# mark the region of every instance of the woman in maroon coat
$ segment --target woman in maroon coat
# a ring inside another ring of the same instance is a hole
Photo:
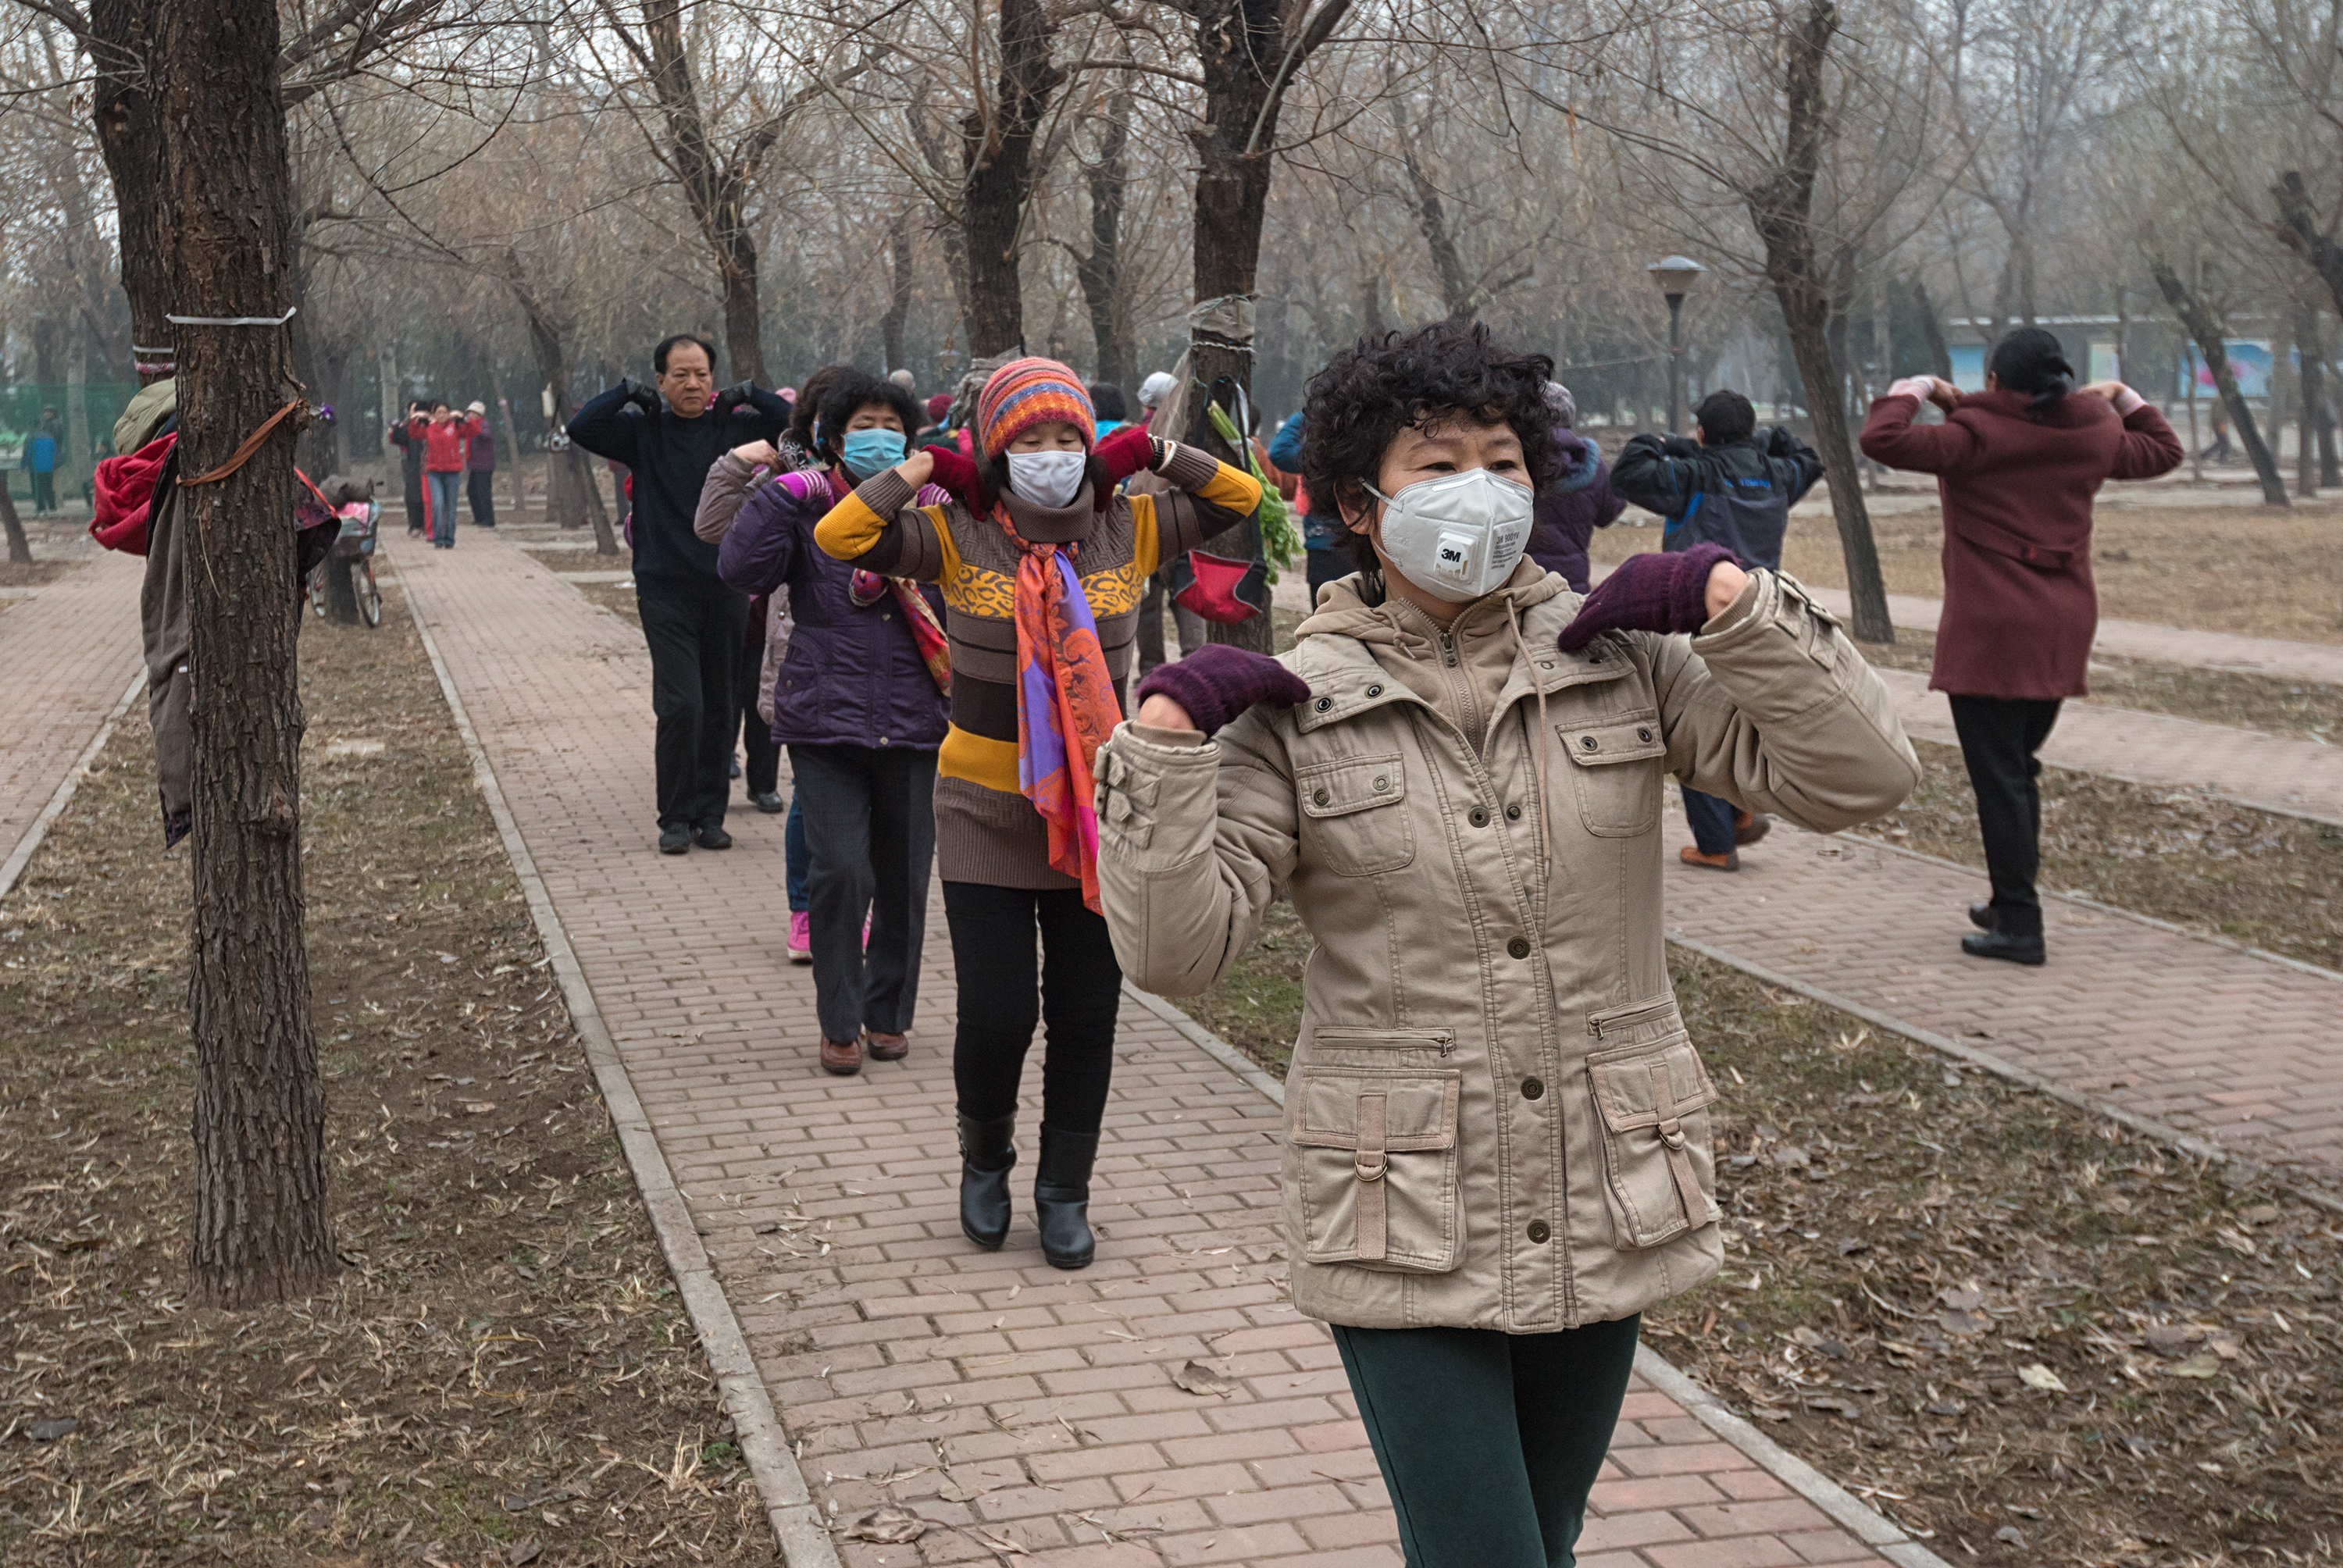
[[[1942,499],[1944,598],[1930,688],[1946,692],[1977,804],[1993,897],[1968,912],[1981,930],[1963,940],[1967,953],[2038,966],[2045,959],[2040,908],[2034,883],[2038,863],[2039,802],[2036,752],[2050,732],[2064,698],[2084,696],[2097,608],[2089,557],[2093,498],[2106,479],[2151,479],[2178,466],[2186,453],[2165,419],[2126,385],[2111,380],[2072,390],[2073,372],[2053,334],[2031,327],[2010,332],[1992,350],[1985,393],[1968,395],[1929,377],[1897,381],[1871,408],[1859,443],[1866,455],[1890,467],[1937,474]],[[1923,397],[1946,409],[1943,425],[1915,425]]]

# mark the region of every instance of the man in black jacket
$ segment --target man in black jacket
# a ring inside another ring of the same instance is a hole
[[[1706,542],[1732,550],[1744,565],[1778,570],[1789,510],[1823,474],[1817,453],[1779,427],[1758,432],[1750,401],[1736,391],[1720,390],[1708,395],[1695,411],[1697,443],[1679,437],[1638,436],[1629,440],[1612,467],[1611,485],[1617,496],[1664,518],[1663,550],[1678,552]],[[1738,869],[1737,848],[1763,838],[1771,820],[1739,809],[1730,802],[1687,789],[1682,790],[1695,844],[1679,852],[1688,865],[1725,871]]]
[[[633,476],[632,564],[639,609],[652,662],[659,848],[662,853],[684,854],[695,841],[705,849],[727,849],[732,841],[723,826],[729,798],[737,665],[746,632],[747,600],[718,578],[718,546],[697,538],[692,524],[707,474],[720,454],[739,445],[778,437],[789,423],[791,408],[774,394],[744,383],[719,394],[713,386],[713,345],[688,334],[662,340],[655,351],[656,388],[628,379],[578,408],[567,428],[573,442],[592,454],[624,464]]]
[[[426,441],[410,434],[410,421],[417,415],[428,416],[431,407],[420,399],[410,402],[406,417],[388,429],[387,439],[402,449],[403,498],[410,538],[421,538],[425,531],[426,506],[423,477]]]

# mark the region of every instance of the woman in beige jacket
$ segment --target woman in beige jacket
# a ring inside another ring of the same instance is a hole
[[[1554,473],[1542,356],[1510,356],[1476,326],[1449,323],[1340,355],[1311,386],[1303,479],[1312,494],[1337,498],[1366,570],[1328,585],[1282,660],[1216,648],[1156,671],[1100,759],[1101,889],[1119,960],[1136,983],[1172,996],[1200,993],[1230,972],[1274,899],[1288,898],[1316,940],[1288,1084],[1282,1189],[1296,1305],[1332,1327],[1416,1568],[1567,1564],[1626,1387],[1640,1310],[1713,1276],[1721,1263],[1710,1141],[1712,1086],[1671,994],[1662,926],[1661,795],[1664,777],[1822,832],[1864,821],[1899,804],[1919,774],[1886,691],[1831,618],[1791,578],[1738,568],[1720,548],[1636,558],[1587,600],[1522,557],[1534,487]]]

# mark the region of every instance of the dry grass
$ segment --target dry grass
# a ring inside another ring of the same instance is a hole
[[[2097,510],[2092,556],[2102,615],[2111,618],[2302,641],[2343,642],[2343,554],[2335,548],[2343,528],[2343,500],[2309,500],[2282,511],[2256,506],[2126,505],[2119,496]],[[1874,518],[1874,529],[1889,592],[1931,598],[1942,597],[1940,518],[1933,506]],[[1820,586],[1845,586],[1841,549],[1827,508],[1806,507],[1795,517],[1785,546],[1784,566],[1795,576]],[[1624,523],[1595,535],[1593,558],[1606,563],[1659,547],[1657,528],[1626,528]]]
[[[628,570],[630,558],[624,549],[608,556],[599,554],[592,548],[578,549],[532,548],[524,547],[526,554],[548,570],[562,574]]]
[[[0,588],[38,588],[53,582],[80,563],[75,560],[36,558],[29,563],[15,563],[0,560]]]
[[[381,630],[305,626],[305,870],[317,1022],[327,1084],[333,1212],[346,1271],[316,1299],[240,1314],[194,1308],[184,1299],[190,1077],[185,1011],[185,853],[161,854],[146,726],[124,725],[0,913],[0,1324],[11,1358],[0,1371],[0,1563],[38,1565],[508,1563],[775,1564],[779,1558],[508,866],[395,588]]]

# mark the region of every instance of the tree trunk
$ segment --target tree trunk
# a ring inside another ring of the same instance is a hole
[[[397,367],[395,341],[385,340],[378,351],[379,447],[388,470],[387,487],[398,487],[403,483],[401,449],[390,441],[388,433],[401,413],[402,391]]]
[[[970,353],[975,358],[1021,350],[1024,339],[1020,260],[1024,214],[1033,177],[1031,157],[1034,141],[1050,96],[1065,81],[1065,73],[1051,63],[1050,53],[1056,25],[1044,0],[1001,0],[999,15],[1001,71],[989,112],[983,104],[964,117],[961,127],[963,209],[969,275]]]
[[[200,1299],[232,1306],[303,1295],[327,1280],[337,1261],[326,1204],[325,1101],[312,1027],[303,917],[298,747],[304,725],[298,689],[296,536],[289,526],[297,413],[229,477],[179,492],[192,556],[186,579],[193,689],[191,1027],[196,1057],[193,1283]],[[146,0],[162,183],[117,189],[119,211],[156,213],[170,226],[168,295],[182,315],[277,316],[289,301],[293,228],[275,0]],[[283,328],[186,327],[180,329],[180,467],[189,476],[211,470],[297,393]]]
[[[2297,308],[2296,330],[2298,377],[2297,493],[2303,498],[2316,497],[2320,484],[2316,450],[2318,435],[2323,424],[2325,397],[2317,308],[2303,304]]]
[[[1097,380],[1135,392],[1136,353],[1121,289],[1121,221],[1126,200],[1128,130],[1133,97],[1126,85],[1108,100],[1096,161],[1085,176],[1091,205],[1091,241],[1088,252],[1076,257],[1076,272],[1093,333]]]
[[[91,0],[88,53],[94,65],[93,122],[100,150],[116,192],[159,193],[164,189],[163,137],[155,95],[156,79],[148,66],[159,23],[170,11],[155,0]],[[129,306],[133,340],[142,386],[172,373],[176,331],[164,317],[171,312],[168,218],[159,200],[132,205],[116,200],[116,237],[120,281]]]
[[[883,368],[890,372],[905,367],[904,337],[913,294],[913,247],[908,212],[897,214],[890,223],[888,233],[890,268],[889,306],[881,319]]]
[[[518,253],[508,249],[505,259],[508,285],[523,312],[538,368],[551,399],[548,425],[546,515],[565,528],[592,523],[598,555],[618,556],[623,549],[593,477],[590,456],[568,442],[565,431],[572,410],[568,393],[568,374],[564,342],[558,327],[530,290]]]
[[[2171,307],[2196,343],[2258,475],[2266,504],[2282,508],[2289,505],[2283,478],[2237,382],[2226,353],[2223,330],[2209,308],[2180,278],[2167,261],[2159,256],[2151,261],[2150,271]]]
[[[2283,174],[2273,192],[2278,207],[2278,236],[2309,266],[2329,291],[2338,313],[2343,315],[2343,244],[2319,228],[2316,208],[2309,199],[2302,175],[2290,171]]]
[[[1796,32],[1785,39],[1785,77],[1787,115],[1782,165],[1765,185],[1747,194],[1752,220],[1765,246],[1767,275],[1779,302],[1815,426],[1845,564],[1856,638],[1887,645],[1896,639],[1876,551],[1857,478],[1840,376],[1828,345],[1831,306],[1827,285],[1816,271],[1811,214],[1814,187],[1830,131],[1824,69],[1839,19],[1835,0],[1808,0],[1807,15]]]
[[[1423,167],[1407,117],[1405,95],[1397,84],[1395,67],[1386,65],[1387,100],[1395,127],[1404,171],[1410,183],[1417,226],[1425,240],[1449,317],[1470,317],[1478,305],[1446,218],[1444,206],[1437,187]]]
[[[1919,317],[1931,357],[1931,374],[1948,381],[1954,374],[1948,346],[1943,333],[1941,321],[1922,278],[1915,273],[1908,286],[1912,304]]]
[[[8,474],[0,469],[0,532],[5,532],[8,562],[15,565],[29,565],[33,559],[28,538],[8,487]]]
[[[511,477],[513,487],[512,507],[516,522],[526,519],[526,488],[519,446],[511,405],[505,389],[497,356],[492,349],[484,356],[497,423],[501,428],[508,455],[504,467]]]
[[[77,313],[68,317],[67,327],[65,415],[66,437],[61,467],[66,469],[59,491],[70,494],[91,477],[92,442],[86,407],[88,374],[88,340]]]
[[[681,0],[644,0],[645,31],[651,44],[653,84],[669,129],[669,155],[692,212],[713,255],[724,304],[728,379],[769,384],[762,353],[758,254],[745,215],[749,191],[762,158],[779,138],[780,119],[768,119],[725,158],[711,144],[680,28]]]

